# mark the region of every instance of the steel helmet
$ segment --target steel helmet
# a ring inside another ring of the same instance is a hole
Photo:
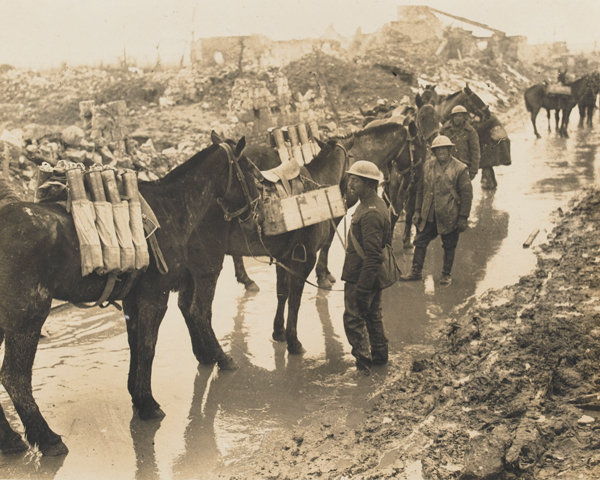
[[[461,105],[458,105],[454,107],[451,112],[452,115],[462,113],[467,113],[468,115],[468,112],[465,107]]]
[[[440,135],[434,139],[430,148],[433,149],[441,147],[450,147],[454,146],[454,145],[448,137],[443,135]]]
[[[376,165],[369,161],[361,160],[354,163],[346,173],[370,179],[379,181],[381,177],[380,171]]]

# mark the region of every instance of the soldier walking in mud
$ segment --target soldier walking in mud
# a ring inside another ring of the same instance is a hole
[[[415,248],[411,273],[401,278],[406,281],[422,280],[422,271],[426,255],[428,244],[440,234],[444,250],[443,268],[440,284],[448,286],[451,282],[451,271],[460,232],[465,231],[468,227],[468,218],[470,213],[473,195],[472,186],[467,166],[455,158],[450,154],[453,144],[448,137],[441,135],[434,140],[431,147],[434,156],[426,161],[423,167],[423,174],[417,185],[416,203],[413,221],[418,231],[414,241]]]
[[[384,331],[381,301],[382,293],[377,280],[377,274],[382,261],[382,252],[385,245],[391,242],[391,225],[388,209],[384,202],[377,194],[380,172],[376,165],[367,161],[357,161],[349,169],[348,197],[361,200],[353,216],[348,237],[346,254],[341,278],[345,282],[344,293],[345,309],[343,317],[345,331],[352,350],[352,354],[356,359],[356,369],[369,376],[371,366],[387,364],[388,358],[388,341]]]
[[[469,176],[472,181],[478,172],[480,161],[480,147],[478,134],[468,121],[469,114],[465,107],[461,105],[456,105],[451,112],[451,119],[443,125],[440,134],[449,138],[454,145],[454,148],[452,152],[453,156],[468,166]]]

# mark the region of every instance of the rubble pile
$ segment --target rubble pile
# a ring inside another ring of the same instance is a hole
[[[323,120],[323,109],[324,101],[323,97],[316,97],[315,93],[309,89],[303,94],[297,91],[293,93],[288,84],[288,80],[281,72],[267,80],[261,80],[253,78],[240,78],[236,79],[229,102],[228,120],[234,125],[228,133],[234,137],[245,136],[248,143],[267,143],[266,139],[268,130],[272,128]]]

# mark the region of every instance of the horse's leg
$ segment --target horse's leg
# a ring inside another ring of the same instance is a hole
[[[321,248],[318,256],[318,260],[316,266],[317,285],[322,288],[327,289],[331,289],[336,281],[335,277],[331,273],[328,268],[328,256],[329,250],[335,238],[336,232],[333,225],[330,225],[330,233],[328,238],[325,243]]]
[[[8,421],[1,406],[0,407],[0,451],[4,454],[10,454],[24,451],[28,449],[28,445],[24,442],[19,434],[13,430]],[[0,328],[0,347],[4,340],[4,331]]]
[[[192,278],[190,273],[179,290],[178,305],[183,315],[190,334],[193,352],[199,363],[206,364],[218,363],[220,368],[224,370],[232,370],[237,368],[232,358],[224,353],[212,328],[212,305],[219,273],[207,275],[198,275]]]
[[[131,294],[123,301],[126,317],[130,348],[130,373],[128,385],[134,407],[137,411],[140,419],[145,420],[163,418],[165,414],[153,397],[151,387],[152,368],[159,327],[166,312],[169,292],[164,290],[157,282],[147,281],[137,287],[135,295]]]
[[[593,104],[588,106],[587,109],[587,123],[589,127],[593,127],[593,115],[594,111],[595,103]]]
[[[536,125],[536,118],[538,114],[539,111],[539,107],[536,111],[535,109],[531,111],[531,120],[536,138],[541,138],[540,134],[538,132]],[[550,128],[549,117],[550,114],[548,110],[548,128]]]
[[[39,317],[27,324],[26,329],[6,331],[5,356],[0,374],[2,382],[14,405],[25,428],[25,435],[30,444],[38,446],[43,455],[52,456],[66,455],[68,451],[60,436],[52,431],[43,417],[32,394],[32,370],[42,326],[49,311],[50,304],[43,318]]]
[[[277,287],[277,306],[272,337],[275,341],[282,342],[286,341],[285,328],[285,316],[284,318],[285,307],[289,294],[289,276],[287,271],[278,264],[276,265]]]
[[[305,350],[302,345],[297,336],[297,328],[298,314],[305,282],[316,262],[316,253],[306,251],[307,255],[306,262],[292,262],[292,269],[298,275],[289,275],[289,286],[288,315],[286,329],[287,350],[291,354],[303,354]]]
[[[569,138],[568,129],[568,127],[570,116],[571,111],[567,109],[562,111],[561,133],[561,136],[565,138]]]
[[[579,115],[579,119],[578,128],[583,128],[584,126],[585,117],[586,113],[586,106],[582,104],[578,104]]]
[[[232,256],[233,261],[234,265],[235,275],[238,282],[244,284],[246,290],[252,292],[257,292],[261,289],[258,286],[248,275],[245,268],[242,256]]]

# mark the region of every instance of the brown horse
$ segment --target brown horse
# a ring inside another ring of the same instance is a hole
[[[278,304],[274,321],[273,340],[286,341],[289,354],[301,354],[305,351],[297,336],[298,314],[305,282],[315,264],[318,251],[329,238],[331,223],[327,221],[278,235],[264,236],[259,229],[245,229],[237,224],[223,227],[229,231],[225,242],[211,240],[211,233],[202,224],[194,233],[193,244],[198,246],[189,261],[194,265],[212,265],[212,270],[193,268],[180,294],[179,305],[184,315],[191,338],[194,352],[201,363],[219,362],[221,368],[231,368],[233,364],[224,353],[214,333],[211,323],[211,305],[224,254],[235,256],[266,256],[276,259],[277,289]],[[325,186],[340,185],[351,160],[344,146],[336,141],[325,143],[318,141],[322,151],[305,167],[314,183]],[[288,306],[287,325],[284,316],[286,302]]]
[[[32,395],[32,368],[42,327],[50,311],[52,300],[57,299],[76,303],[97,301],[105,288],[106,277],[92,273],[82,278],[79,243],[72,216],[60,205],[13,202],[0,209],[0,340],[5,340],[5,352],[0,377],[25,428],[25,435],[30,444],[38,446],[43,455],[65,455],[68,450],[61,438],[49,428]],[[140,274],[123,301],[131,357],[128,385],[133,404],[141,419],[161,418],[164,414],[152,396],[151,385],[151,371],[159,325],[166,311],[169,292],[177,289],[189,272],[189,239],[211,207],[223,208],[228,216],[248,215],[258,195],[254,182],[255,175],[261,176],[243,154],[245,143],[243,138],[237,145],[230,141],[213,145],[200,152],[159,181],[139,184],[139,191],[152,208],[161,226],[156,235],[169,271],[162,276],[153,258],[148,269]],[[0,450],[6,453],[24,450],[27,446],[9,424],[0,407]],[[126,282],[124,277],[108,300],[118,298]]]
[[[590,90],[597,91],[600,86],[600,75],[597,71],[581,78],[570,84],[571,90],[571,95],[560,95],[552,96],[547,94],[545,85],[541,84],[534,85],[530,87],[525,91],[524,96],[525,103],[527,110],[530,114],[534,132],[537,138],[541,138],[537,130],[536,123],[536,118],[541,108],[545,108],[548,113],[548,120],[550,117],[550,110],[562,110],[562,120],[558,128],[558,112],[556,113],[557,129],[558,133],[562,137],[568,138],[568,126],[570,114],[572,110]],[[548,126],[550,132],[550,122]]]
[[[384,174],[386,179],[385,191],[388,199],[388,203],[392,202],[397,217],[404,207],[404,203],[408,197],[407,190],[411,184],[411,165],[418,164],[425,154],[426,148],[421,136],[417,135],[417,126],[411,117],[403,117],[404,123],[398,123],[399,117],[390,117],[389,119],[372,121],[367,128],[342,136],[334,136],[330,138],[343,142],[348,149],[351,165],[355,160],[368,159],[377,165]],[[329,239],[321,248],[316,266],[317,283],[320,288],[331,289],[336,280],[328,268],[328,255],[329,249],[337,232],[332,228],[329,234]],[[265,147],[260,150],[251,151],[249,146],[247,152],[249,157],[266,165],[272,165],[279,160],[277,154],[272,149]],[[247,274],[241,257],[233,256],[236,278],[250,290],[259,288]],[[346,177],[341,179],[340,187],[344,195],[346,187]]]

